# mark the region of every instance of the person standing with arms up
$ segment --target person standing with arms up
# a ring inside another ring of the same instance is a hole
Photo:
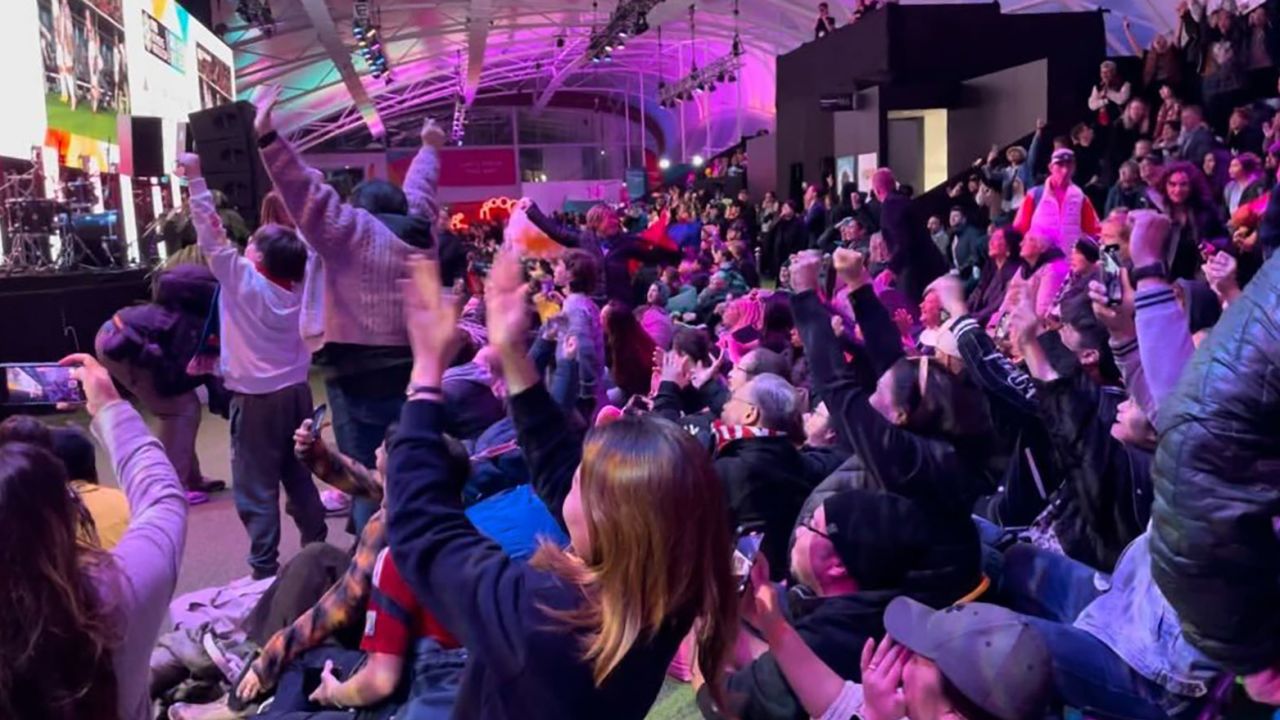
[[[279,225],[265,224],[255,232],[243,257],[226,236],[214,206],[212,194],[202,176],[198,155],[187,153],[179,157],[179,168],[190,184],[190,203],[199,246],[221,287],[219,306],[222,336],[220,365],[227,388],[235,394],[230,404],[232,472],[237,511],[250,537],[250,564],[254,580],[276,575],[278,568],[278,548],[280,539],[279,490],[282,484],[289,499],[287,507],[298,527],[303,545],[326,539],[325,512],[309,472],[293,454],[292,432],[314,411],[308,377],[310,356],[299,331],[303,281],[307,262],[307,248],[294,231]]]

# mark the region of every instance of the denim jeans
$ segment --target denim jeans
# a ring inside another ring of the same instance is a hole
[[[311,702],[308,698],[307,675],[316,675],[324,666],[326,661],[333,661],[335,676],[342,680],[349,678],[363,665],[366,656],[363,652],[330,646],[320,646],[304,653],[290,662],[280,677],[272,704],[258,717],[267,717],[279,720],[327,720],[339,718],[355,718],[351,711],[342,711],[324,707]],[[360,708],[358,716],[360,720],[390,720],[399,708],[399,704],[393,700],[371,708]]]
[[[275,575],[278,570],[278,549],[281,535],[279,497],[282,486],[287,499],[286,510],[298,527],[302,545],[325,541],[327,534],[324,509],[309,471],[296,459],[291,446],[292,432],[311,414],[312,400],[309,385],[301,383],[269,393],[259,395],[237,394],[232,399],[230,424],[231,436],[233,488],[237,512],[250,538],[250,563],[255,579]]]
[[[448,720],[452,716],[468,655],[464,648],[442,649],[438,642],[430,638],[420,638],[415,642],[412,666],[413,673],[408,700],[396,716],[397,720]]]
[[[1002,597],[1010,608],[1025,615],[1042,637],[1053,659],[1055,686],[1061,702],[1080,710],[1088,717],[1122,720],[1164,720],[1170,717],[1194,717],[1194,708],[1188,708],[1184,698],[1177,697],[1133,670],[1105,644],[1087,632],[1071,625],[1077,617],[1102,591],[1096,585],[1097,571],[1073,560],[1021,543],[1006,551],[1000,589]]]
[[[363,393],[345,388],[342,379],[326,380],[326,391],[332,419],[335,438],[340,451],[369,468],[375,468],[375,451],[384,441],[387,428],[399,419],[400,413],[406,399],[402,391],[389,396],[368,396]],[[379,503],[372,499],[354,498],[351,514],[354,534],[358,537],[367,522],[378,511]],[[405,385],[408,378],[405,370]]]

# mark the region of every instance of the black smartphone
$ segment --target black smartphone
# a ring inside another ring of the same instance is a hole
[[[323,671],[322,667],[306,667],[303,671],[303,680],[302,678],[303,690],[302,697],[308,698],[320,687]],[[340,681],[344,679],[344,673],[335,665],[333,672],[334,677]]]
[[[740,534],[735,547],[733,559],[733,571],[738,580],[738,594],[744,593],[750,584],[751,569],[760,550],[763,538],[763,534],[759,532]]]
[[[322,425],[327,415],[328,410],[327,405],[322,403],[313,410],[311,432],[313,440],[319,440]]]
[[[1106,304],[1110,307],[1118,306],[1122,301],[1124,292],[1121,275],[1121,265],[1119,255],[1119,246],[1109,245],[1103,248],[1101,253],[1102,277],[1106,292]]]
[[[82,387],[71,375],[72,368],[50,363],[0,364],[5,379],[0,389],[0,405],[11,406],[52,406],[60,404],[84,404],[86,400]]]

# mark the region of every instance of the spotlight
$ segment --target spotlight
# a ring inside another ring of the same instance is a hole
[[[735,33],[732,43],[731,50],[731,54],[736,57],[743,55],[743,46],[740,37]]]
[[[602,149],[598,152],[601,156],[605,156],[606,154],[606,150]]]
[[[625,39],[621,36],[616,43],[616,48],[621,49],[625,48]]]
[[[647,19],[647,14],[640,14],[636,20],[633,29],[633,35],[639,35],[649,30],[649,25]]]
[[[692,158],[692,165],[695,167],[701,167],[705,164],[705,160],[701,154],[695,154]]]
[[[353,27],[353,31],[354,35],[358,38],[362,37],[364,34],[364,29],[361,25],[357,25]]]
[[[737,79],[736,73],[730,72],[727,76],[728,83],[729,82],[735,82]]]
[[[628,34],[626,30],[625,29],[621,29],[618,33],[619,37],[625,38]]]
[[[612,62],[612,55],[607,55],[602,59],[606,62]]]
[[[599,55],[596,55],[592,57],[592,62],[595,63],[599,63],[601,59]]]
[[[665,170],[669,169],[671,165],[671,162],[668,158],[664,157],[659,159],[658,166],[661,170]]]
[[[557,36],[555,42],[555,46],[558,48],[564,48],[566,44],[566,38],[563,36]]]
[[[370,39],[376,36],[378,32],[378,28],[374,27],[368,30],[367,34]]]
[[[717,73],[715,80],[720,83],[724,83],[726,80],[726,75],[725,71],[721,70],[721,71]]]

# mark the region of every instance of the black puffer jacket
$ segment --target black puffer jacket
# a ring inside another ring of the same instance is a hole
[[[1153,576],[1180,618],[1185,634],[1201,652],[1239,674],[1252,673],[1280,661],[1280,477],[1280,255],[1273,255],[1225,313],[1186,369],[1177,390],[1161,407],[1162,434],[1155,459],[1152,552]]]

